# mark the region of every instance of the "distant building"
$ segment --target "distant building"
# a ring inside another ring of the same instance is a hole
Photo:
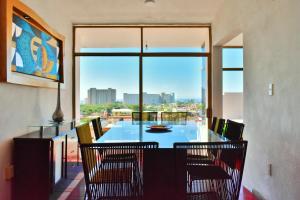
[[[96,104],[97,100],[97,89],[95,88],[90,88],[88,91],[88,96],[87,100],[88,98],[87,103],[90,104]]]
[[[175,103],[175,94],[173,93],[168,94],[166,93],[162,93],[161,95],[161,99],[162,103]]]
[[[160,94],[153,94],[143,93],[143,103],[146,104],[160,104],[161,102],[161,98]]]
[[[139,95],[137,94],[132,94],[124,93],[123,96],[123,101],[124,103],[133,105],[135,104],[139,104]]]
[[[175,101],[175,94],[173,93],[169,94],[165,93],[159,94],[149,94],[145,92],[144,94],[143,92],[143,100],[144,104],[155,104],[170,103],[174,103]],[[137,94],[132,94],[124,93],[123,95],[123,99],[124,103],[129,104],[139,104],[139,95]]]
[[[109,88],[107,89],[101,89],[91,88],[88,90],[88,94],[87,103],[90,104],[103,104],[116,102],[116,89]]]

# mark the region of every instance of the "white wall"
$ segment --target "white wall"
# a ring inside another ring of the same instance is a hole
[[[0,86],[0,200],[7,200],[11,199],[11,181],[4,181],[4,169],[7,165],[12,164],[13,138],[24,134],[33,130],[29,126],[38,122],[50,120],[55,109],[57,93],[56,89],[39,88],[10,84],[1,83]],[[71,37],[67,37],[66,40],[65,75],[65,89],[62,90],[62,108],[66,119],[71,119],[72,115],[72,107],[71,105],[72,101],[71,90],[72,85],[71,78],[71,46],[70,48]],[[53,27],[61,34],[71,36],[72,31],[71,26],[71,21],[68,25],[64,20],[60,20],[57,12],[53,12],[44,5],[42,1],[23,1],[30,5]]]
[[[213,22],[213,40],[215,45],[219,45],[233,35],[242,31],[244,38],[244,121],[246,125],[244,136],[249,141],[244,178],[244,183],[249,189],[253,189],[257,191],[266,199],[278,200],[288,200],[299,199],[300,193],[300,132],[299,128],[300,98],[300,85],[299,81],[300,73],[299,59],[300,51],[300,11],[300,0],[226,0],[224,5]],[[275,87],[274,96],[267,96],[268,83],[274,83]],[[273,177],[267,175],[267,163],[273,164]]]
[[[227,92],[229,93],[224,93],[223,98],[223,117],[224,119],[241,120],[243,119],[243,93],[241,92]]]

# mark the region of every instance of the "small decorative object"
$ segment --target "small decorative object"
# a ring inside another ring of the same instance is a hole
[[[168,125],[154,125],[146,127],[149,129],[147,130],[146,131],[146,132],[155,133],[162,133],[171,132],[171,129],[172,127]]]
[[[60,98],[60,82],[58,82],[58,89],[57,100],[57,104],[56,109],[52,116],[53,121],[59,123],[63,121],[64,115],[61,109]]]

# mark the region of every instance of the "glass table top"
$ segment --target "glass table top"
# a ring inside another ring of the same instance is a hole
[[[34,123],[28,127],[45,127],[43,128],[52,127],[57,127],[61,126],[70,125],[73,123],[75,125],[80,123],[81,122],[77,119],[67,119],[62,122],[60,123],[55,122],[51,120],[45,121]]]
[[[184,124],[178,124],[168,123],[168,127],[169,125],[171,130],[163,132],[149,132],[149,126],[159,124],[156,122],[142,122],[120,121],[112,126],[110,130],[106,132],[103,136],[96,141],[98,143],[138,142],[159,142],[159,148],[173,148],[173,143],[178,142],[218,142],[227,141],[227,139],[215,133],[199,123],[193,121],[189,121]]]

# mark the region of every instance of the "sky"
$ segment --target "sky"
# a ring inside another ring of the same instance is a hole
[[[201,99],[201,91],[203,79],[203,74],[205,74],[206,58],[194,57],[147,57],[143,59],[143,78],[144,92],[155,94],[159,94],[163,92],[170,93],[175,92],[175,99]],[[87,96],[87,90],[90,88],[94,88],[103,89],[112,88],[117,90],[117,100],[123,100],[123,93],[138,94],[139,92],[139,57],[80,57],[80,71],[80,100],[83,101]],[[224,72],[224,77],[223,92],[241,92],[243,87],[242,84],[241,72],[235,72]],[[226,67],[241,67],[243,62],[242,50],[230,49],[228,51],[223,49],[223,65]],[[107,49],[106,47],[105,52],[119,52],[123,49]],[[99,52],[103,52],[103,49],[98,48],[93,50]],[[182,51],[182,49],[176,48],[171,51]],[[91,52],[91,49],[85,49],[84,52]],[[130,52],[134,52],[136,50],[131,49]],[[170,49],[164,49],[168,51]]]
[[[242,92],[243,90],[243,71],[223,71],[223,93],[228,92]],[[239,48],[240,49],[234,48],[225,48],[224,50],[223,48],[222,56],[223,68],[243,68],[243,49]]]

